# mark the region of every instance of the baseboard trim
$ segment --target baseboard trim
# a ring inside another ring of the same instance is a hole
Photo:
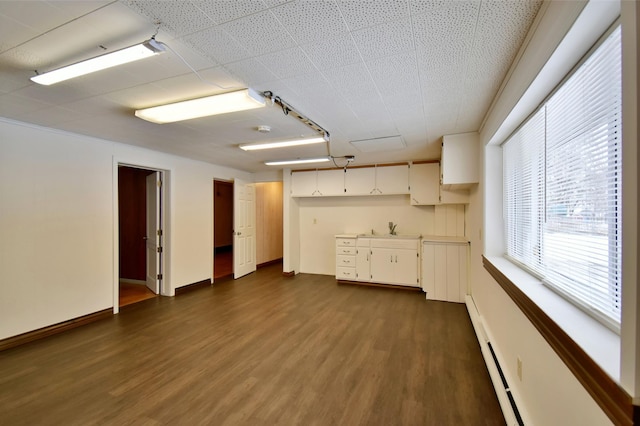
[[[108,318],[113,317],[113,308],[109,308],[56,324],[0,340],[0,352],[38,340],[76,328],[94,322]]]
[[[398,285],[377,283],[369,282],[364,282],[344,280],[336,280],[339,285],[353,285],[371,287],[378,287],[383,288],[400,290],[416,292],[420,292],[423,290],[418,287],[414,287]]]
[[[211,286],[212,280],[209,278],[194,283],[185,285],[186,286],[179,287],[175,289],[175,296],[181,295],[198,289]]]
[[[282,274],[285,277],[294,277],[295,275],[295,271],[284,272],[284,270]]]
[[[281,258],[277,258],[279,259],[274,259],[257,265],[258,270],[260,268],[262,268],[268,266],[275,265],[273,264],[278,264],[283,262],[283,259]]]

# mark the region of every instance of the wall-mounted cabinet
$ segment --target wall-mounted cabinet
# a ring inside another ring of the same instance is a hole
[[[342,169],[338,170],[333,169],[327,170],[296,171],[292,173],[291,186],[291,196],[296,197],[336,196],[340,195],[344,195],[344,172]]]
[[[410,200],[412,205],[435,205],[440,203],[440,190],[439,186],[440,166],[437,162],[435,163],[415,163],[411,165],[410,172]]]
[[[479,182],[479,136],[477,132],[468,133],[443,136],[442,144],[441,167],[441,184],[445,190],[457,190],[467,188],[472,184]]]
[[[315,170],[311,171],[294,171],[291,175],[291,197],[340,196],[384,195],[409,194],[409,164],[400,165],[386,165],[340,169]]]
[[[349,196],[354,195],[373,195],[375,187],[375,167],[359,167],[357,168],[347,168],[345,175],[345,189],[344,194]]]

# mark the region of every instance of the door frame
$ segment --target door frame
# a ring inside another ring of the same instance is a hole
[[[119,214],[118,167],[123,166],[148,170],[160,172],[162,181],[160,211],[161,209],[161,228],[163,231],[163,250],[161,254],[162,273],[163,277],[160,286],[160,295],[165,296],[174,296],[175,292],[170,282],[171,252],[171,232],[173,216],[172,212],[173,206],[170,199],[173,175],[171,169],[162,165],[118,158],[114,156],[113,161],[112,184],[113,204],[113,263],[113,314],[119,313]]]

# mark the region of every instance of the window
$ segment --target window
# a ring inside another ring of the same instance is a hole
[[[614,329],[619,329],[621,297],[621,156],[621,33],[619,25],[556,90],[541,106],[503,145],[504,219],[507,257],[529,270],[546,285]]]

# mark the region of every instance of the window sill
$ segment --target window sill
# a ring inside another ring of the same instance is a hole
[[[537,279],[504,258],[497,257],[483,257],[483,263],[485,268],[527,317],[608,416],[617,423],[626,424],[633,415],[633,407],[630,396],[618,385],[620,366],[620,339],[618,335],[546,287]]]

